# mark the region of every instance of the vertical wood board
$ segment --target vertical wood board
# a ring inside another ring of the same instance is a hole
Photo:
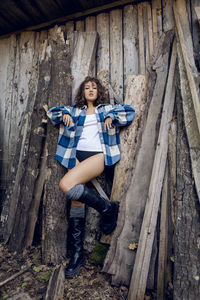
[[[85,24],[84,25],[84,20],[78,20],[80,21],[76,21],[75,26],[75,30],[79,32],[84,32]]]
[[[86,32],[95,31],[96,29],[96,18],[94,16],[90,16],[86,18],[85,21],[85,30]]]
[[[126,84],[126,80],[128,75],[137,75],[138,73],[138,34],[137,13],[137,7],[132,5],[129,5],[124,7],[123,14],[123,40],[124,62],[124,70],[125,86]]]
[[[144,43],[144,35],[143,18],[143,4],[138,4],[138,24],[139,42],[139,73],[141,74],[145,74],[146,72],[145,52]]]
[[[77,31],[75,40],[74,51],[71,63],[71,70],[73,78],[72,87],[72,99],[74,102],[74,98],[82,81],[84,80],[87,75],[92,76],[94,73],[97,42],[97,33],[95,32],[78,32]]]
[[[101,81],[106,89],[108,90],[109,82],[109,72],[110,70],[109,65],[110,61],[109,46],[109,14],[107,13],[102,13],[97,16],[97,30],[99,37],[98,47],[97,52],[97,76]]]
[[[123,100],[123,58],[122,37],[122,10],[118,9],[110,11],[110,83],[115,93],[121,97]]]

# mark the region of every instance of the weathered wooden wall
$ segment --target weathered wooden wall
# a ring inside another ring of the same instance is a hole
[[[52,159],[52,152],[49,153],[51,157],[45,158],[47,146],[43,138],[46,133],[46,124],[42,123],[38,128],[31,125],[33,115],[39,124],[45,115],[42,109],[42,104],[47,98],[47,104],[54,105],[53,97],[59,97],[59,92],[49,87],[49,83],[58,84],[56,80],[51,79],[50,65],[46,60],[45,73],[40,73],[42,65],[48,57],[55,60],[51,64],[54,69],[64,70],[60,64],[56,65],[55,56],[51,57],[53,45],[60,42],[51,37],[55,34],[63,36],[63,50],[66,46],[74,56],[70,65],[72,73],[72,95],[69,87],[66,91],[66,103],[70,103],[79,81],[89,74],[99,77],[107,88],[113,101],[123,103],[129,75],[147,74],[151,77],[148,88],[148,108],[143,116],[144,125],[139,122],[133,127],[143,128],[137,150],[137,157],[132,160],[130,184],[124,197],[120,213],[121,219],[111,244],[111,249],[106,261],[105,270],[112,274],[113,284],[129,284],[136,253],[128,247],[138,242],[147,198],[159,128],[164,95],[168,76],[168,64],[171,53],[169,31],[175,32],[178,43],[178,66],[175,72],[177,82],[176,86],[175,109],[169,133],[168,166],[164,179],[165,185],[161,200],[163,204],[158,220],[157,234],[162,231],[160,246],[156,249],[156,236],[147,285],[151,289],[158,289],[160,299],[163,299],[165,292],[176,300],[184,295],[183,299],[195,299],[199,291],[199,276],[197,271],[199,250],[199,204],[198,200],[199,190],[199,146],[198,118],[195,124],[189,120],[197,113],[188,109],[193,105],[192,101],[195,96],[188,82],[188,76],[183,55],[189,56],[192,75],[196,81],[200,67],[199,55],[200,49],[200,26],[194,8],[199,4],[197,0],[184,1],[175,0],[183,35],[182,39],[173,10],[173,0],[154,0],[133,5],[129,5],[80,20],[75,20],[53,29],[36,32],[24,32],[0,40],[0,159],[1,175],[0,191],[1,201],[0,240],[9,242],[11,249],[16,250],[22,246],[31,245],[37,218],[37,213],[28,223],[18,222],[21,210],[27,213],[26,219],[33,211],[38,213],[40,201],[43,201],[43,214],[51,214],[51,194],[49,201],[46,190],[51,191],[51,182],[56,181],[51,172],[55,167],[60,177],[64,171],[54,166]],[[89,210],[85,246],[90,252],[99,236],[96,227],[98,215]],[[56,235],[55,222],[47,218],[42,225],[43,250],[53,247],[49,238]],[[45,262],[59,262],[64,256],[66,242],[61,242],[58,254],[51,257],[48,252],[44,256]],[[13,224],[20,224],[28,234],[22,242],[20,247],[15,247],[17,228],[13,229]],[[24,191],[24,197],[20,196],[23,190],[23,182],[28,181],[33,183],[37,204],[28,196],[29,189]],[[42,144],[39,152],[29,148],[31,137],[38,134],[37,142]],[[27,154],[35,156],[34,164],[28,164]],[[61,223],[63,240],[66,236],[65,221]],[[192,226],[192,247],[190,247],[190,234],[186,226]],[[48,171],[38,172],[43,163],[48,165]],[[64,199],[59,200],[64,210],[60,211],[61,215],[65,214]],[[156,263],[156,255],[160,250],[159,267]],[[182,45],[184,38],[187,43],[186,54]],[[98,42],[94,38],[95,32],[98,32]],[[36,113],[36,103],[41,105]],[[130,300],[134,299],[134,295],[129,294]],[[50,176],[45,185],[46,175]],[[81,69],[77,76],[77,67]],[[185,288],[180,282],[186,282]],[[91,225],[91,214],[94,221]],[[48,130],[56,130],[51,126]],[[184,89],[187,85],[191,90]],[[183,242],[185,232],[187,237]],[[65,88],[64,82],[60,87]],[[163,252],[164,260],[160,257]],[[41,104],[39,96],[41,92]],[[112,258],[112,264],[108,261]],[[194,129],[195,135],[191,134]],[[157,270],[159,275],[156,279]],[[182,254],[185,260],[181,259]]]
[[[42,31],[38,33],[34,32],[26,32],[16,35],[12,35],[8,38],[0,40],[0,74],[1,106],[0,110],[1,118],[1,127],[2,133],[0,142],[1,146],[1,195],[2,201],[1,226],[1,238],[8,241],[13,221],[13,217],[8,218],[8,215],[14,213],[17,205],[15,198],[11,195],[16,172],[24,172],[17,168],[25,153],[14,162],[17,144],[19,141],[19,136],[23,134],[24,126],[30,126],[28,116],[22,128],[22,122],[27,106],[31,116],[33,110],[38,86],[37,85],[39,73],[39,56],[44,55],[42,45],[50,35],[50,31]],[[149,3],[135,5],[128,5],[120,9],[116,9],[106,13],[101,13],[95,17],[88,17],[83,20],[68,22],[60,27],[66,37],[69,41],[71,50],[76,49],[77,37],[74,31],[82,32],[84,31],[88,32],[97,30],[99,37],[95,65],[86,67],[84,61],[78,60],[83,64],[77,65],[78,59],[75,54],[71,65],[74,78],[72,92],[72,98],[77,85],[77,78],[84,78],[90,68],[90,75],[97,75],[108,88],[110,86],[116,95],[119,102],[123,102],[126,78],[130,73],[135,75],[146,72],[146,63],[149,61],[150,53],[144,55],[146,42],[152,35],[153,29],[147,32],[149,27],[144,26],[146,17],[148,12],[148,22],[152,25],[152,10]],[[82,75],[77,76],[77,71],[78,67],[81,69]],[[14,189],[17,194],[17,187],[19,183],[15,182]],[[22,140],[26,151],[26,140]],[[84,55],[84,51],[80,53],[76,55]],[[84,36],[82,39],[82,45],[84,45]],[[37,178],[37,166],[35,175]],[[96,55],[92,52],[91,57]],[[152,45],[152,40],[148,43]],[[87,43],[85,53],[87,53]],[[85,59],[89,58],[86,54]]]

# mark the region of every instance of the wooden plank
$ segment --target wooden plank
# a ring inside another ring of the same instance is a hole
[[[97,31],[99,36],[99,40],[97,52],[97,76],[101,81],[105,88],[108,90],[109,80],[109,69],[110,57],[109,50],[110,52],[109,41],[109,14],[107,13],[104,13],[97,15]]]
[[[7,217],[6,217],[9,211],[9,199],[4,196],[6,194],[6,190],[9,184],[10,174],[10,165],[12,160],[12,156],[10,156],[14,153],[9,151],[9,132],[11,129],[11,119],[10,117],[12,108],[11,101],[12,103],[13,77],[15,65],[16,36],[11,37],[6,39],[0,40],[0,92],[0,116],[1,114],[0,123],[0,150],[1,148],[0,157],[1,160],[0,163],[1,172],[0,177],[0,194],[1,200],[3,205],[2,210],[0,226],[1,238],[5,235],[6,228]]]
[[[139,40],[139,73],[141,74],[145,74],[146,72],[145,54],[144,43],[144,36],[143,19],[143,4],[138,4],[138,22]]]
[[[152,10],[154,10],[154,14],[156,11],[156,17],[155,15],[157,22],[156,22],[157,24],[157,29],[158,39],[161,36],[162,32],[162,3],[161,5],[162,0],[152,0]]]
[[[176,218],[175,204],[176,198],[177,176],[177,144],[176,146],[177,140],[177,121],[175,118],[171,123],[170,129],[169,132],[169,136],[168,155],[169,171],[170,189],[169,194],[170,192],[171,209],[171,213],[170,217],[172,221],[172,232],[175,228]]]
[[[73,79],[72,86],[72,99],[73,101],[76,94],[81,82],[85,79],[86,76],[94,74],[95,59],[97,47],[97,32],[77,32],[77,34],[75,40],[75,47],[71,63],[71,67]]]
[[[173,0],[162,0],[163,10],[163,31],[166,32],[166,31],[171,30],[174,28],[174,24],[173,11],[172,4]]]
[[[180,49],[179,54],[179,68],[180,76],[181,92],[183,104],[183,108],[185,124],[188,139],[189,145],[190,156],[191,160],[192,168],[196,190],[199,200],[200,202],[200,146],[200,134],[198,128],[198,123],[196,118],[195,117],[195,110],[193,104],[192,94],[190,89],[188,89],[188,79],[187,72],[185,68],[185,63]]]
[[[193,8],[195,9],[195,12],[197,16],[197,18],[200,24],[200,6],[198,7]]]
[[[156,9],[152,9],[152,13],[153,27],[153,36],[154,48],[154,50],[157,45],[158,39],[158,35],[157,20],[157,11]]]
[[[76,31],[80,32],[84,32],[84,26],[85,28],[84,20],[79,20],[77,21],[76,21],[75,25]]]
[[[88,16],[85,20],[85,26],[86,32],[95,31],[96,29],[96,18],[93,16]]]
[[[144,41],[144,47],[145,51],[144,49],[145,55],[145,63],[146,67],[145,67],[146,69],[150,62],[150,53],[149,36],[149,29],[148,16],[147,3],[143,3],[143,25]]]
[[[166,168],[164,178],[161,200],[161,208],[160,227],[159,246],[158,265],[157,286],[157,299],[162,300],[164,299],[165,291],[165,281],[166,267],[167,259],[168,251],[167,253],[168,233],[168,166],[166,163]]]
[[[124,74],[125,86],[126,84],[126,78],[130,75],[137,75],[138,73],[138,34],[137,13],[137,6],[129,5],[124,7],[123,12],[123,38],[124,60]]]
[[[20,182],[22,178],[25,164],[28,138],[30,131],[31,122],[30,121],[30,115],[33,109],[35,98],[37,79],[37,64],[38,50],[37,43],[39,35],[31,32],[22,34],[19,38],[15,48],[10,50],[14,56],[10,56],[10,64],[7,69],[7,87],[8,97],[5,102],[6,114],[7,114],[6,119],[7,119],[5,124],[6,128],[4,133],[5,137],[9,141],[4,145],[7,147],[6,151],[8,152],[9,163],[7,173],[10,182],[7,187],[6,202],[2,212],[2,219],[6,222],[3,233],[6,241],[9,237],[13,228],[14,220],[14,215],[15,215],[18,203],[18,198],[21,186]],[[26,108],[28,104],[30,111],[26,114]],[[14,47],[13,39],[11,39],[13,45]],[[12,68],[12,74],[10,72]]]
[[[151,7],[149,3],[146,3],[147,14],[148,26],[148,34],[149,48],[150,62],[151,64],[151,57],[153,53],[153,47],[154,49],[153,40],[153,24]]]
[[[199,36],[200,20],[200,4],[199,0],[191,0],[190,5],[191,24],[192,31],[191,29],[191,31],[193,43],[194,53],[194,57],[196,65],[197,66],[199,66],[200,64],[200,54],[199,56],[200,50],[200,45],[199,40],[200,40]]]
[[[159,119],[168,70],[168,65],[170,46],[173,33],[169,32],[163,35],[159,41],[159,47],[155,50],[154,59],[152,62],[152,71],[149,75],[149,81],[147,89],[148,93],[147,98],[147,108],[144,110],[142,120],[140,123],[140,133],[137,139],[137,147],[133,164],[133,166],[129,164],[134,170],[128,178],[131,180],[127,191],[122,195],[122,191],[116,195],[117,197],[121,195],[120,212],[117,227],[113,235],[108,253],[104,265],[104,271],[112,275],[112,283],[116,285],[124,284],[129,286],[135,257],[135,251],[132,251],[128,248],[131,243],[138,243],[142,220],[142,217],[144,213],[145,203],[147,198],[153,163],[155,152],[155,146],[157,139],[156,125]],[[126,185],[126,180],[124,184]]]
[[[185,66],[189,84],[189,86],[192,97],[194,108],[199,134],[200,132],[200,109],[199,94],[199,90],[195,81],[195,77],[196,79],[198,73],[196,69],[195,64],[191,56],[191,49],[193,49],[192,44],[192,42],[187,41],[191,37],[189,36],[188,35],[189,29],[189,25],[187,22],[187,16],[184,12],[183,10],[181,15],[181,17],[174,2],[173,7],[173,9],[174,13],[176,26],[180,43],[182,53]],[[184,28],[181,25],[180,16],[183,21],[185,25]],[[187,33],[187,40],[184,36],[184,29]]]
[[[96,30],[96,18],[94,16],[90,16],[86,18],[85,21],[85,31],[88,32],[95,32]],[[91,74],[94,78],[96,75],[96,63],[94,63],[94,68],[93,66],[92,74]]]
[[[59,265],[54,268],[54,269],[48,284],[47,291],[45,296],[45,300],[54,300],[63,299],[64,293],[64,283],[65,279],[64,272],[64,267],[61,265]]]
[[[123,98],[123,59],[122,38],[122,10],[118,9],[110,11],[110,83],[113,89],[116,94]]]
[[[67,37],[67,39],[69,42],[70,48],[70,52],[73,53],[74,45],[74,22],[72,21],[70,21],[65,24],[65,29]]]
[[[171,59],[170,66],[165,95],[161,121],[158,140],[157,144],[149,190],[142,226],[140,236],[133,272],[129,290],[128,300],[139,300],[144,298],[146,287],[147,278],[148,274],[154,236],[157,220],[158,211],[160,202],[160,197],[163,181],[166,163],[168,144],[168,138],[169,124],[172,118],[172,114],[174,106],[175,91],[174,84],[174,75],[177,53],[176,43],[174,42]]]
[[[176,181],[176,196],[174,205],[176,210],[175,229],[173,236],[174,241],[173,256],[174,260],[173,265],[173,299],[198,299],[200,294],[200,289],[198,271],[200,269],[199,250],[199,234],[200,222],[198,206],[199,207],[197,194],[195,188],[191,167],[190,150],[184,124],[186,124],[185,117],[183,111],[183,101],[181,93],[180,95],[183,84],[178,83],[178,87],[176,93],[176,99],[177,136],[176,142],[177,152],[177,163],[176,174],[178,174]],[[186,82],[182,83],[188,85],[187,80],[185,81],[186,75],[180,77]],[[186,95],[186,100],[192,100]],[[187,86],[184,87],[187,91]]]

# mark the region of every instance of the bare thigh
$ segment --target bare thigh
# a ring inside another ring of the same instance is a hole
[[[61,180],[59,186],[61,190],[65,193],[66,193],[74,186],[78,184],[84,184],[100,175],[102,173],[104,169],[104,155],[105,154],[101,153],[92,156],[77,164],[73,169],[69,170]]]

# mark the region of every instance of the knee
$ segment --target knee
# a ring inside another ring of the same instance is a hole
[[[68,182],[65,181],[67,180],[61,179],[60,183],[59,184],[59,189],[66,194],[68,191],[69,193],[69,190],[74,186]]]

